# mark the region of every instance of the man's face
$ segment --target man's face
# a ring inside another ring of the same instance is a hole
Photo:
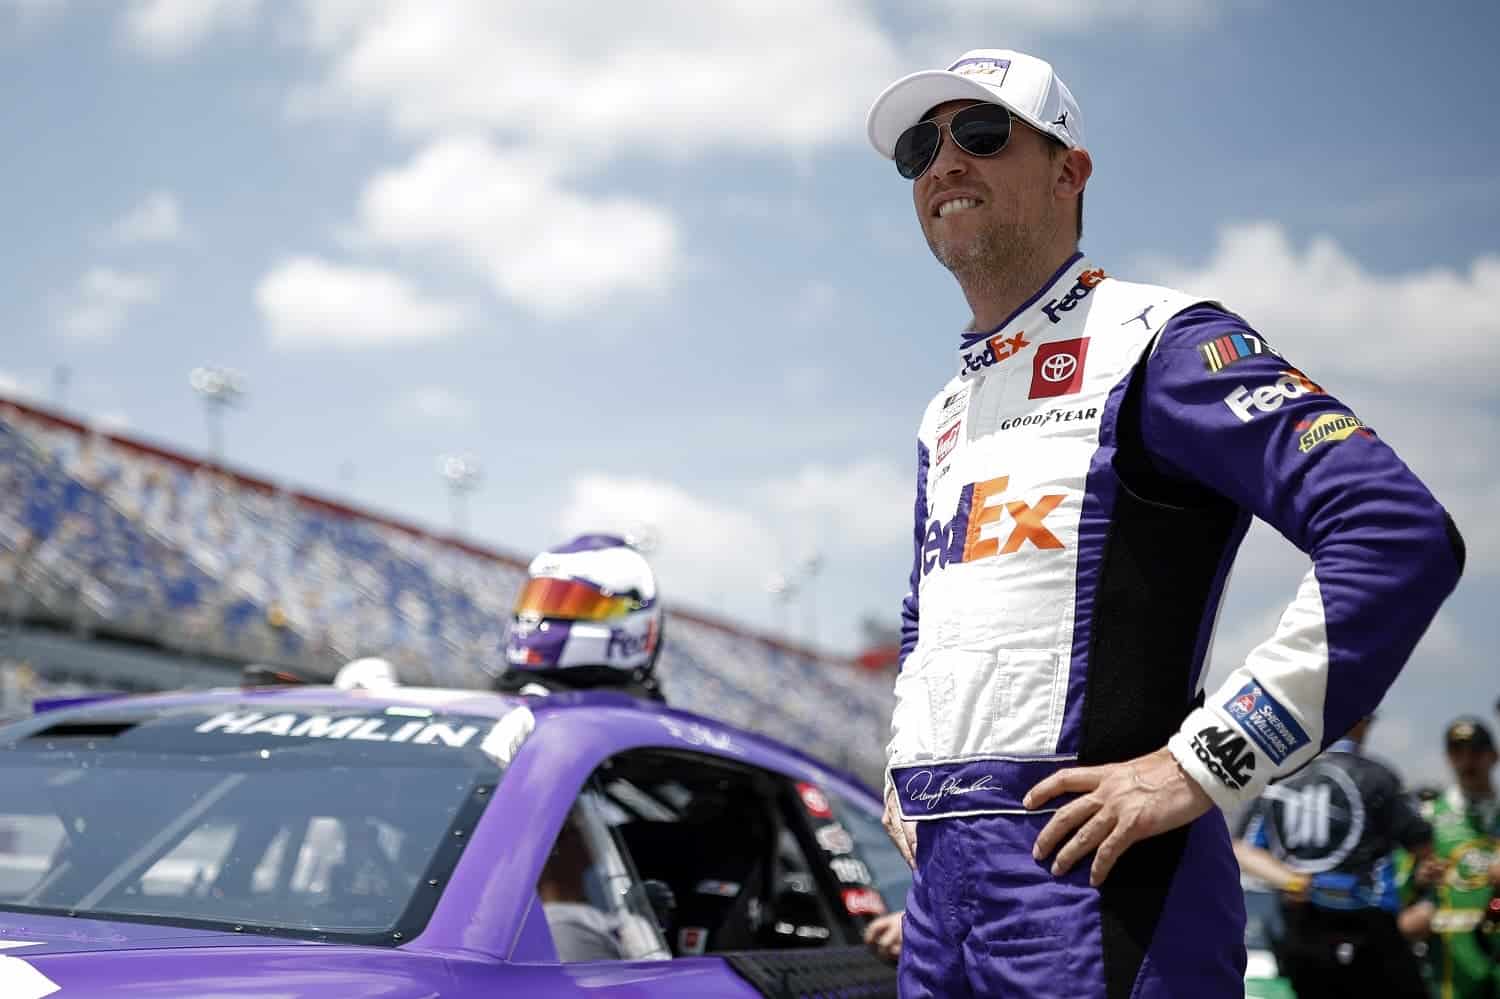
[[[987,157],[970,156],[954,143],[946,126],[953,113],[981,102],[962,100],[942,103],[925,117],[944,123],[942,140],[933,164],[913,182],[914,205],[929,247],[942,265],[956,272],[977,268],[1004,269],[1025,258],[1050,237],[1061,222],[1061,207],[1054,194],[1061,158],[1054,155],[1051,141],[1015,119],[1009,144],[998,154]]]
[[[1490,774],[1497,762],[1497,753],[1490,749],[1480,749],[1470,745],[1460,744],[1448,747],[1447,757],[1459,785],[1465,791],[1477,793],[1487,792],[1490,788]]]

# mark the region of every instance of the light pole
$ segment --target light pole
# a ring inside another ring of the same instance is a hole
[[[471,456],[449,454],[442,456],[439,461],[439,471],[449,490],[452,527],[456,537],[467,533],[467,496],[482,484],[483,470],[478,460]]]
[[[773,625],[779,640],[785,641],[787,629],[786,624],[786,608],[797,592],[798,584],[795,579],[782,572],[776,572],[771,575],[766,584],[766,590],[770,597],[772,605]]]
[[[239,404],[248,389],[244,375],[232,369],[215,366],[200,366],[191,371],[189,381],[192,388],[204,401],[210,448],[210,460],[217,468],[223,470],[223,413],[226,408]]]
[[[801,567],[801,571],[804,593],[804,605],[806,641],[809,651],[815,651],[817,639],[817,622],[815,600],[815,581],[824,565],[823,555],[815,551],[806,557]]]

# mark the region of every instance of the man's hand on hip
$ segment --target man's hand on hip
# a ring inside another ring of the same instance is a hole
[[[1125,850],[1138,841],[1183,826],[1207,812],[1213,805],[1207,794],[1181,769],[1166,747],[1138,758],[1121,763],[1066,769],[1053,774],[1035,785],[1022,801],[1028,809],[1039,808],[1062,793],[1078,793],[1084,795],[1059,809],[1039,834],[1032,854],[1040,861],[1061,846],[1052,868],[1053,875],[1063,875],[1091,852],[1095,854],[1090,874],[1091,885],[1101,885]]]
[[[902,821],[899,804],[894,787],[888,787],[886,792],[883,823],[885,829],[910,867],[915,869],[916,833],[916,823]]]

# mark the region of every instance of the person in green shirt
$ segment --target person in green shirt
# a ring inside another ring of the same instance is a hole
[[[1500,884],[1500,808],[1491,779],[1498,758],[1492,733],[1480,720],[1466,716],[1449,724],[1445,737],[1447,756],[1456,780],[1445,792],[1423,805],[1423,814],[1435,830],[1432,856],[1411,866],[1408,887],[1409,904],[1400,915],[1399,926],[1409,939],[1426,942],[1428,968],[1440,999],[1500,999],[1500,963],[1476,932]]]

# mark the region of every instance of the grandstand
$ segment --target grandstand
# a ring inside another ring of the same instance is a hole
[[[36,405],[0,397],[0,610],[8,632],[0,642],[0,662],[28,663],[26,675],[44,687],[62,684],[151,689],[223,683],[241,663],[264,662],[327,677],[350,658],[376,654],[393,661],[406,682],[478,687],[488,682],[484,667],[502,660],[505,623],[526,563],[515,557],[219,466],[127,435],[101,431]],[[669,606],[659,670],[672,702],[773,736],[878,782],[891,697],[889,678],[677,606]],[[101,656],[105,642],[127,643],[132,652]],[[830,725],[829,704],[841,705],[842,717]],[[8,670],[0,694],[17,686]],[[77,659],[93,663],[83,672],[69,665]],[[49,644],[38,631],[61,634]]]

